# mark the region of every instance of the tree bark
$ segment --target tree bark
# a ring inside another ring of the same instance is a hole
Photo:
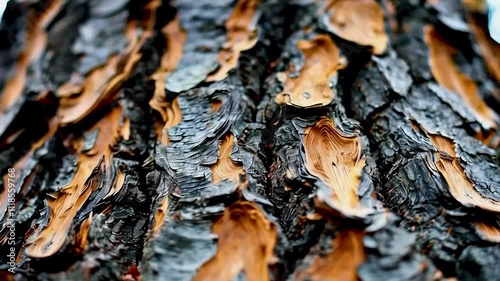
[[[11,0],[1,22],[0,89],[0,187],[0,275],[7,280],[449,280],[496,280],[500,274],[496,261],[500,254],[500,204],[499,133],[500,45],[489,38],[482,1],[300,0],[197,0],[29,1]]]

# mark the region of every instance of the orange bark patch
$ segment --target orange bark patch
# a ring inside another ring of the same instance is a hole
[[[80,254],[84,253],[86,250],[87,245],[88,241],[88,233],[92,222],[93,216],[92,212],[88,218],[83,221],[80,227],[80,229],[76,236],[75,246],[75,250]]]
[[[219,148],[220,149],[218,162],[211,167],[212,175],[212,182],[215,184],[227,179],[235,183],[240,183],[240,177],[246,173],[241,165],[242,164],[235,164],[231,158],[231,154],[234,144],[234,136],[231,134],[226,134],[223,138]]]
[[[384,16],[383,11],[377,2],[373,0],[331,0],[326,8],[330,15],[330,25],[332,32],[346,40],[354,42],[361,45],[372,46],[374,54],[383,54],[387,48],[388,42],[388,37],[384,29]]]
[[[165,217],[167,213],[169,204],[168,196],[165,196],[161,201],[161,203],[155,214],[153,229],[153,234],[156,235],[160,232],[162,225],[163,227]]]
[[[69,124],[80,120],[90,113],[93,108],[104,98],[103,92],[109,80],[116,72],[116,68],[119,61],[119,56],[111,56],[105,65],[99,67],[92,71],[87,77],[79,95],[73,98],[71,94],[67,97],[61,97],[59,113],[62,124]],[[77,89],[77,85],[64,85],[62,92],[57,92],[60,94],[71,87],[75,90]]]
[[[366,258],[363,243],[363,231],[351,229],[346,229],[340,231],[332,243],[333,249],[326,257],[316,258],[311,266],[303,273],[299,274],[296,280],[302,280],[321,281],[325,280],[334,281],[355,281],[359,280],[357,276],[357,267],[364,262]]]
[[[304,145],[306,156],[306,167],[309,172],[320,179],[330,190],[330,200],[341,213],[347,216],[365,216],[367,211],[360,204],[358,194],[358,187],[360,183],[362,170],[365,164],[365,160],[361,152],[361,141],[358,135],[346,135],[335,128],[332,120],[323,116],[314,126],[306,128],[303,146]]]
[[[467,207],[477,207],[489,211],[496,212],[500,212],[500,203],[496,201],[484,197],[475,189],[473,184],[467,177],[463,168],[460,164],[456,155],[454,142],[449,138],[439,135],[429,133],[422,128],[438,151],[436,154],[437,159],[435,163],[437,168],[444,178],[448,185],[450,193],[458,202]]]
[[[221,100],[218,100],[216,99],[211,101],[211,112],[217,112],[221,108],[223,104]]]
[[[28,246],[26,249],[26,254],[31,257],[40,258],[51,256],[57,252],[64,244],[68,233],[75,217],[80,209],[88,199],[92,192],[99,188],[99,184],[103,175],[109,175],[109,168],[112,164],[112,153],[111,146],[115,144],[119,136],[121,120],[123,109],[119,106],[114,109],[89,131],[98,130],[98,136],[93,148],[87,151],[83,151],[84,145],[84,139],[78,140],[75,144],[77,150],[80,154],[77,161],[77,169],[72,181],[62,188],[48,199],[48,204],[51,212],[48,224]]]
[[[469,11],[479,12],[483,13],[487,11],[487,5],[486,0],[462,0],[462,2],[466,9],[471,10]]]
[[[233,204],[226,209],[223,215],[212,227],[212,232],[218,235],[218,249],[216,255],[202,266],[193,280],[196,281],[212,280],[225,281],[232,281],[243,270],[248,281],[264,281],[269,280],[268,266],[273,260],[273,251],[276,244],[277,231],[275,225],[271,223],[254,203],[241,201]]]
[[[488,70],[495,79],[500,83],[500,45],[491,38],[487,29],[486,22],[481,22],[476,16],[470,15],[468,17],[469,26],[473,32],[479,46]]]
[[[125,34],[129,42],[126,50],[124,54],[120,56],[116,55],[110,57],[107,63],[95,69],[87,76],[83,85],[65,84],[58,90],[58,94],[61,99],[61,104],[58,114],[62,117],[61,126],[65,126],[79,122],[96,110],[103,106],[107,105],[117,98],[122,83],[126,81],[132,72],[135,66],[142,56],[139,51],[144,43],[151,35],[151,30],[146,30],[139,37],[135,22],[132,21],[127,24]],[[81,94],[78,94],[77,90],[81,90]]]
[[[259,0],[239,0],[230,17],[225,25],[227,33],[227,38],[228,40],[219,54],[217,60],[221,66],[213,73],[206,77],[206,82],[220,81],[226,78],[229,71],[233,69],[237,66],[239,57],[242,52],[250,49],[258,42],[257,30],[252,23],[256,13],[259,2]]]
[[[429,64],[433,75],[437,82],[443,87],[458,94],[469,108],[470,107],[486,129],[493,129],[497,128],[496,121],[498,117],[494,111],[489,108],[485,102],[481,98],[478,93],[477,86],[473,80],[459,71],[453,60],[453,58],[457,51],[457,49],[444,40],[432,26],[426,26],[424,29],[425,40],[429,48],[430,58]]]
[[[164,124],[158,123],[155,129],[158,140],[164,145],[166,145],[169,143],[169,139],[167,131],[170,128],[174,127],[180,123],[182,119],[182,112],[179,106],[177,98],[176,98],[171,102],[165,102],[165,106],[164,108],[166,116],[165,122]]]
[[[500,230],[498,227],[486,224],[482,222],[479,222],[475,224],[478,235],[482,237],[482,238],[491,242],[498,243],[500,243]]]
[[[124,120],[120,129],[119,135],[122,139],[127,140],[129,140],[130,136],[130,120],[127,116]]]
[[[181,29],[180,22],[178,14],[173,20],[162,28],[162,32],[167,41],[167,46],[166,50],[162,56],[160,68],[150,77],[155,81],[155,89],[153,97],[148,104],[161,115],[164,122],[167,120],[167,115],[166,111],[167,103],[165,100],[165,79],[167,75],[175,69],[183,54],[183,47],[186,37],[186,33]]]
[[[46,10],[41,13],[42,14],[33,13],[27,18],[28,26],[26,33],[26,38],[23,49],[17,59],[16,64],[16,74],[7,81],[3,91],[0,95],[0,120],[4,112],[12,106],[16,100],[20,98],[26,82],[26,76],[29,65],[38,58],[43,51],[47,42],[47,35],[44,30],[47,26],[58,13],[64,2],[63,0],[52,0],[48,2]]]
[[[278,77],[284,84],[284,89],[282,93],[278,94],[275,100],[278,104],[285,104],[300,107],[325,106],[332,102],[334,98],[334,90],[330,86],[330,78],[335,77],[338,70],[344,67],[341,59],[339,50],[328,35],[320,35],[309,41],[301,40],[296,45],[300,49],[304,56],[304,64],[298,77],[290,78],[284,73],[279,73]]]

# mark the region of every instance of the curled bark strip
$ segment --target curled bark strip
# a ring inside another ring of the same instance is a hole
[[[62,116],[61,127],[80,122],[89,115],[101,108],[108,105],[117,98],[122,83],[128,79],[141,57],[140,50],[144,43],[151,35],[151,30],[146,30],[139,36],[136,24],[133,21],[128,23],[125,33],[129,43],[123,54],[111,56],[106,64],[93,71],[87,78],[81,89],[83,91],[74,99],[70,97],[62,100],[59,114]],[[154,5],[150,8],[154,9]]]
[[[68,86],[60,92],[61,102],[59,113],[62,119],[62,124],[68,124],[76,122],[80,120],[90,113],[92,109],[96,108],[98,103],[106,98],[103,92],[108,82],[116,73],[116,68],[119,62],[119,56],[114,56],[110,58],[106,64],[91,72],[88,76],[83,87],[80,88],[81,93],[75,98],[73,98],[73,93],[70,95],[64,93]]]

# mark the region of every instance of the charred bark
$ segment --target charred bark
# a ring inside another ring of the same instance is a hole
[[[487,34],[484,8],[469,1],[377,1],[373,0],[277,1],[273,0],[27,1],[10,1],[0,28],[2,46],[0,58],[0,186],[0,268],[6,280],[436,280],[494,280],[498,276],[496,264],[500,243],[499,98],[500,73],[499,46]]]

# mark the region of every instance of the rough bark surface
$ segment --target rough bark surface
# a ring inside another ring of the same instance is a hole
[[[478,1],[304,0],[287,1],[271,0],[77,0],[10,1],[0,25],[0,222],[0,277],[6,280],[252,280],[496,280],[500,274],[497,260],[500,256],[500,170],[499,166],[500,46],[488,37],[485,11]]]

